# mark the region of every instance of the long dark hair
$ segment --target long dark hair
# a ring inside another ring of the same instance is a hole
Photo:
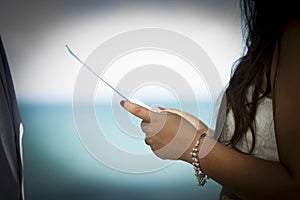
[[[235,122],[234,133],[231,139],[226,143],[239,151],[242,151],[235,146],[246,133],[249,129],[252,135],[252,144],[249,152],[242,152],[245,153],[252,153],[255,146],[255,117],[258,104],[260,100],[268,95],[272,92],[270,77],[272,58],[276,44],[279,43],[279,50],[280,48],[280,39],[282,31],[289,22],[298,17],[300,12],[293,0],[274,1],[256,0],[240,0],[240,7],[242,16],[244,43],[245,45],[244,54],[234,65],[230,81],[226,91],[227,111],[232,110]],[[264,82],[264,76],[266,79],[266,88],[261,92],[262,85]],[[252,91],[252,97],[248,97],[250,87]]]

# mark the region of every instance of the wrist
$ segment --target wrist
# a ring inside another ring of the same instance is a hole
[[[201,168],[199,160],[200,160],[199,155],[200,147],[199,147],[201,142],[207,135],[207,133],[201,133],[194,147],[190,153],[193,162],[192,163],[194,169],[194,173],[198,181],[198,185],[202,187],[203,186],[206,184],[208,177],[207,175],[203,173]]]
[[[207,128],[205,132],[204,131],[202,132],[198,131],[196,135],[195,136],[193,141],[189,147],[180,158],[180,160],[184,161],[188,163],[193,164],[193,160],[191,154],[191,153],[197,144],[197,142],[199,142],[198,147],[197,145],[198,151],[199,151],[201,147],[201,145],[203,141],[204,138],[199,138],[202,134],[206,134]],[[199,152],[197,154],[198,155]]]
[[[190,153],[191,153],[196,144],[198,140],[198,138],[200,134],[197,134],[194,138],[194,139],[190,146],[189,147],[180,158],[180,160],[184,161],[191,164],[193,163],[192,157]]]

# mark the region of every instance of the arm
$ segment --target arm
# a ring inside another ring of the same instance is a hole
[[[274,113],[274,119],[277,142],[280,160],[280,163],[267,161],[250,156],[244,155],[217,143],[211,152],[204,158],[200,161],[203,171],[220,183],[228,187],[241,196],[256,199],[294,199],[299,196],[300,182],[300,161],[298,153],[300,152],[300,129],[298,125],[300,118],[300,97],[299,93],[300,67],[300,26],[299,22],[297,26],[288,27],[283,34],[279,59],[278,72],[275,87],[273,91]]]
[[[279,154],[280,158],[280,162],[276,162],[268,161],[237,152],[232,149],[214,141],[207,137],[204,141],[215,143],[214,147],[205,157],[200,160],[202,171],[221,184],[229,188],[241,197],[248,199],[294,199],[299,196],[300,186],[300,161],[298,153],[300,150],[300,129],[297,124],[300,119],[300,94],[299,88],[300,74],[300,30],[298,25],[289,29],[283,34],[280,55],[279,69],[275,87],[273,87],[273,101],[276,105],[274,115],[275,129]],[[146,139],[154,152],[168,144],[177,131],[180,116],[167,112],[166,122],[156,134],[150,134],[151,136]],[[127,102],[124,107],[130,112],[143,119],[142,128],[146,135],[150,130],[143,128],[150,123],[151,124],[148,111],[136,105]],[[177,158],[187,162],[191,162],[189,153],[194,144],[195,138],[191,144],[182,155]],[[191,137],[196,134],[192,128],[187,126],[185,133]],[[163,158],[175,159],[168,154],[172,152],[167,152]]]

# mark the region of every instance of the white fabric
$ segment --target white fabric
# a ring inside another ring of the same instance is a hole
[[[265,97],[259,103],[257,107],[257,111],[255,119],[256,127],[256,133],[255,137],[256,141],[255,147],[252,155],[266,160],[279,161],[277,146],[276,142],[274,124],[273,115],[272,100]],[[233,134],[234,130],[235,124],[232,111],[230,111],[227,116],[225,121],[223,133],[221,141],[225,140],[226,141],[230,140]],[[244,152],[249,152],[252,142],[252,138],[250,130],[246,134],[246,136],[241,139],[237,145],[238,149],[242,150]]]

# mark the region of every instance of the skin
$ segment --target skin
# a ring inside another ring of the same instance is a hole
[[[274,113],[274,121],[277,144],[280,162],[267,161],[253,156],[240,153],[207,137],[200,142],[200,149],[204,142],[214,144],[210,152],[200,159],[201,168],[203,172],[216,181],[230,189],[243,199],[295,199],[299,198],[300,184],[300,161],[298,153],[300,152],[300,128],[298,124],[300,119],[300,89],[299,85],[300,75],[300,19],[285,28],[282,36],[277,78],[272,86],[272,97]],[[200,133],[208,130],[205,124],[193,116],[177,110],[171,109],[167,109],[163,110],[159,113],[155,113],[140,106],[129,102],[122,102],[125,109],[134,115],[142,119],[141,127],[146,135],[145,141],[151,148],[156,155],[164,159],[179,159],[192,164],[190,153]],[[176,135],[178,131],[180,122],[185,128],[184,133],[190,140],[190,145],[181,149],[185,151],[179,156],[174,156],[172,151],[181,145],[186,144],[182,138],[178,140],[175,147],[168,148],[161,155],[158,151],[168,145]],[[274,58],[273,67],[272,84],[274,80],[274,70],[276,63]],[[164,119],[164,123],[159,124],[157,119]],[[276,50],[273,54],[277,55]]]

